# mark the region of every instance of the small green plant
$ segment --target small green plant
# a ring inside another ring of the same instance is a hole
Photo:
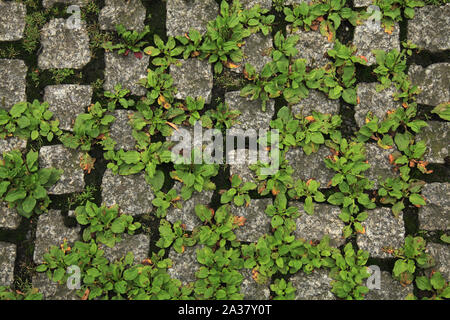
[[[405,18],[410,19],[414,17],[415,13],[414,8],[417,7],[423,7],[425,2],[418,0],[376,0],[374,4],[381,9],[382,15],[382,23],[385,28],[385,32],[391,33],[394,27],[394,23],[398,22],[403,20],[402,15],[402,11]]]
[[[166,109],[169,109],[174,100],[174,96],[176,92],[176,89],[173,84],[173,80],[172,76],[168,73],[166,69],[160,67],[154,70],[148,69],[147,78],[141,79],[138,83],[148,89],[146,97],[147,98],[144,102],[148,105],[153,105],[155,101]]]
[[[110,247],[114,247],[116,243],[121,241],[121,234],[126,231],[130,234],[134,234],[134,232],[142,226],[139,222],[133,222],[133,218],[131,215],[119,214],[119,210],[117,206],[115,206],[108,208],[104,206],[99,207],[94,203],[87,201],[85,205],[76,207],[75,213],[77,222],[83,225],[87,225],[83,232],[83,239],[86,243],[95,235],[96,240]]]
[[[45,137],[50,143],[55,136],[60,136],[62,132],[59,128],[59,120],[51,120],[54,114],[48,109],[49,105],[45,102],[41,104],[38,100],[34,100],[33,103],[25,102],[20,102],[16,104],[8,111],[0,108],[0,138],[4,139],[8,136],[13,135],[23,139],[27,139],[36,140]]]
[[[440,272],[433,272],[428,276],[421,276],[417,277],[415,281],[418,288],[423,291],[431,291],[432,297],[426,297],[423,299],[430,300],[441,300],[450,298],[450,287],[448,283],[445,279]]]
[[[156,57],[152,61],[153,65],[157,66],[163,69],[167,69],[171,64],[177,64],[178,62],[176,57],[180,55],[185,49],[181,46],[176,46],[175,38],[169,36],[167,43],[164,43],[162,39],[156,34],[154,36],[154,42],[157,47],[149,46],[144,49],[144,52],[152,57]],[[157,57],[162,54],[164,57]]]
[[[104,96],[109,99],[108,106],[108,111],[113,111],[116,109],[117,105],[118,104],[124,108],[128,109],[126,108],[132,107],[135,105],[135,101],[131,99],[127,99],[126,97],[130,94],[130,90],[124,88],[119,84],[118,84],[114,86],[114,90],[112,92],[108,91],[104,91]]]
[[[0,286],[0,300],[41,300],[43,299],[43,295],[39,291],[39,290],[35,288],[31,288],[25,292],[22,292],[18,290],[15,291],[5,286]]]
[[[402,284],[407,285],[413,282],[417,266],[418,267],[423,269],[431,267],[435,264],[433,257],[425,252],[426,242],[422,237],[415,237],[408,235],[405,239],[404,245],[400,249],[385,248],[386,251],[392,254],[397,258],[393,270],[393,277],[401,282]]]
[[[426,205],[425,199],[419,194],[422,187],[425,183],[424,181],[413,179],[407,182],[400,178],[387,178],[379,189],[378,192],[379,196],[381,196],[380,202],[384,204],[393,204],[392,210],[396,218],[405,207],[402,199],[408,199],[414,205],[419,207]]]
[[[228,129],[232,127],[237,121],[237,119],[241,113],[238,109],[231,109],[228,104],[220,102],[214,109],[210,109],[206,111],[204,116],[201,117],[202,121],[202,125],[209,128],[213,127],[220,130]],[[210,119],[211,123],[207,120]]]
[[[161,191],[158,191],[155,196],[155,199],[152,200],[152,204],[157,208],[155,213],[158,218],[162,218],[166,217],[167,209],[172,206],[176,208],[181,208],[181,206],[178,201],[179,200],[181,199],[176,190],[176,189],[172,188],[169,192],[165,193]]]
[[[131,31],[127,30],[122,24],[116,26],[116,30],[120,39],[120,43],[114,44],[110,41],[103,44],[103,49],[110,51],[118,50],[118,55],[128,55],[131,51],[138,58],[142,58],[142,52],[143,48],[148,42],[142,39],[150,32],[149,26],[145,26],[142,32],[135,30]]]
[[[31,217],[33,213],[40,214],[46,211],[48,206],[51,202],[46,191],[59,180],[62,170],[58,170],[53,168],[38,168],[38,152],[30,150],[24,158],[20,151],[16,150],[3,154],[3,160],[0,161],[0,200],[8,203],[9,207],[16,209],[19,214],[27,218]]]
[[[296,180],[292,189],[288,190],[288,195],[294,199],[298,199],[302,197],[306,197],[304,203],[304,209],[306,213],[310,214],[314,214],[314,204],[313,200],[316,202],[324,202],[326,199],[323,193],[319,191],[320,183],[313,179],[311,179],[305,182],[299,179],[300,180]]]
[[[50,69],[51,74],[51,78],[55,81],[56,84],[60,84],[62,83],[70,77],[74,75],[75,73],[73,69],[65,68],[61,69]]]
[[[368,293],[369,289],[363,284],[363,280],[370,276],[368,269],[365,265],[369,257],[369,253],[362,250],[354,251],[351,243],[348,243],[344,248],[344,255],[339,252],[334,252],[332,256],[336,262],[336,266],[330,271],[330,275],[334,280],[332,283],[332,292],[340,298],[351,299],[356,299],[360,300],[363,299],[364,295]]]
[[[237,206],[241,206],[245,204],[247,207],[250,203],[250,197],[248,193],[250,191],[256,189],[257,185],[252,182],[245,182],[244,184],[242,178],[238,175],[234,175],[230,178],[231,184],[231,188],[226,191],[222,193],[220,202],[223,204],[228,203],[232,201]]]
[[[275,300],[295,300],[296,290],[292,285],[292,282],[286,282],[285,279],[276,279],[274,283],[270,285],[270,289],[277,295],[274,299]]]
[[[107,110],[100,105],[99,101],[88,108],[88,113],[83,113],[78,115],[74,124],[73,133],[67,133],[61,136],[61,142],[67,147],[74,149],[79,148],[84,151],[89,151],[93,145],[97,143],[104,146],[106,148],[114,144],[114,141],[108,135],[110,124],[115,121],[115,117],[112,115],[107,113]]]

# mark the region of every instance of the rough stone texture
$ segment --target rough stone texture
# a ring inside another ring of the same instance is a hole
[[[237,124],[233,125],[229,131],[230,135],[239,134],[240,129],[245,131],[250,129],[255,130],[251,135],[258,134],[259,130],[270,130],[270,122],[274,113],[274,100],[269,100],[266,105],[266,111],[262,112],[262,104],[260,100],[250,100],[249,98],[240,96],[240,91],[233,91],[225,94],[225,102],[229,105],[230,109],[238,110],[242,113],[236,118]]]
[[[305,212],[303,207],[303,203],[291,201],[288,205],[297,207],[300,214],[300,217],[296,219],[296,224],[297,228],[294,232],[296,238],[300,238],[309,241],[321,240],[327,234],[330,238],[330,245],[338,247],[344,244],[345,240],[342,236],[342,231],[345,225],[338,216],[341,211],[339,207],[326,204],[315,204],[314,214],[310,215]]]
[[[198,218],[195,212],[195,206],[199,204],[208,206],[211,201],[213,195],[213,191],[204,191],[200,193],[195,191],[190,199],[186,200],[180,200],[182,207],[178,208],[170,207],[167,211],[166,219],[172,223],[174,223],[179,220],[186,225],[186,230],[191,231],[197,226],[202,224],[201,220]],[[179,194],[183,185],[179,182],[175,182],[174,187],[177,191],[178,195]]]
[[[104,89],[111,92],[116,84],[121,84],[123,88],[130,90],[133,95],[144,96],[147,90],[142,86],[138,84],[139,80],[147,77],[147,70],[149,62],[149,55],[144,55],[143,59],[138,59],[132,53],[126,56],[111,52],[105,52],[105,76]]]
[[[426,206],[420,207],[418,215],[419,219],[419,226],[421,230],[450,230],[450,188],[449,183],[431,183],[424,186],[421,193],[426,199]]]
[[[366,7],[372,4],[373,2],[373,0],[354,0],[354,7]]]
[[[248,166],[257,162],[253,160],[258,160],[258,154],[257,150],[241,149],[233,150],[228,152],[226,163],[229,164],[230,170],[230,176],[239,175],[243,182],[243,183],[248,182],[257,182],[257,178],[255,173]],[[240,159],[239,157],[242,156],[246,158]],[[233,163],[230,161],[233,160]]]
[[[411,65],[408,74],[413,84],[418,86],[422,91],[417,97],[417,103],[435,106],[441,103],[450,101],[450,63],[436,63],[424,68],[418,65]]]
[[[410,40],[420,48],[423,48],[427,50],[434,51],[445,50],[450,49],[450,4],[447,4],[443,6],[425,6],[421,8],[415,8],[415,14],[414,18],[408,21],[408,39]]]
[[[116,25],[122,24],[128,30],[133,30],[142,31],[144,28],[144,22],[146,15],[146,10],[140,0],[130,0],[126,2],[122,0],[106,0],[105,5],[102,9],[99,15],[99,21],[100,29],[114,31],[116,30]]]
[[[327,97],[323,92],[316,90],[310,90],[308,97],[303,99],[297,104],[292,107],[292,111],[293,115],[300,114],[307,116],[312,115],[312,111],[328,114],[334,115],[339,113],[340,105],[339,100],[332,100]]]
[[[167,36],[173,36],[182,35],[186,32],[189,32],[191,28],[198,30],[203,35],[206,31],[208,22],[215,19],[219,11],[219,7],[215,0],[167,0],[166,8],[167,12],[166,22]]]
[[[258,284],[252,277],[251,270],[247,269],[242,269],[241,272],[244,278],[241,284],[241,288],[240,293],[244,295],[243,300],[269,300],[270,296],[270,282],[263,284]]]
[[[11,2],[0,2],[0,11],[2,14],[0,17],[0,41],[16,41],[22,39],[25,26],[26,7],[23,3]]]
[[[5,202],[0,202],[0,228],[11,229],[16,229],[19,225],[21,221],[21,216],[19,215],[15,209],[9,208],[8,209],[8,204]]]
[[[68,289],[66,284],[59,284],[49,279],[46,273],[37,273],[32,279],[33,288],[39,289],[39,292],[43,294],[43,300],[81,300],[76,294],[77,289]]]
[[[366,151],[366,158],[371,167],[365,172],[365,176],[370,180],[374,181],[374,189],[378,189],[382,182],[383,183],[385,179],[389,178],[393,178],[399,176],[398,171],[394,171],[394,167],[390,164],[389,159],[389,155],[393,153],[396,149],[383,149],[377,145],[373,143],[368,143],[365,145]]]
[[[305,272],[301,271],[292,276],[290,279],[294,288],[296,289],[296,300],[334,300],[336,299],[334,295],[331,291],[332,287],[330,283],[331,283],[332,279],[328,275],[329,270],[325,269],[318,269],[320,270],[315,270],[310,274],[306,274]]]
[[[64,225],[64,218],[59,210],[51,210],[47,213],[43,214],[38,217],[35,245],[34,254],[33,258],[36,264],[40,264],[44,262],[43,255],[53,246],[59,247],[64,241],[66,238],[68,243],[72,244],[76,241],[80,239],[80,226],[69,228]]]
[[[179,67],[174,64],[170,65],[170,73],[173,78],[174,83],[173,84],[177,89],[175,96],[178,99],[185,99],[189,96],[196,98],[200,96],[204,98],[206,103],[210,103],[213,84],[213,77],[212,68],[208,61],[195,58],[190,58],[186,60],[179,60],[181,64]]]
[[[264,66],[272,60],[270,56],[271,50],[273,47],[272,37],[269,35],[265,36],[261,33],[256,33],[251,35],[247,38],[245,38],[245,44],[242,48],[244,59],[239,63],[240,67],[231,70],[235,72],[241,72],[245,69],[245,64],[248,63],[254,67],[257,73],[260,73]]]
[[[244,225],[234,230],[236,236],[238,241],[251,242],[257,242],[259,238],[265,234],[270,233],[271,227],[271,219],[265,212],[268,205],[272,203],[272,199],[251,199],[249,206],[248,207],[244,206],[246,205],[238,207],[233,204],[231,206],[231,213],[236,216],[240,216],[245,218],[246,220]]]
[[[365,229],[365,234],[357,233],[357,243],[359,248],[369,252],[371,257],[378,258],[388,258],[393,256],[388,253],[383,251],[382,248],[387,247],[400,248],[404,242],[405,231],[403,219],[403,213],[399,214],[398,218],[395,218],[390,208],[377,208],[373,210],[368,210],[368,217],[365,221],[361,223]]]
[[[373,21],[366,20],[364,24],[355,27],[354,38],[353,42],[358,49],[355,55],[361,55],[366,57],[369,65],[375,64],[376,62],[375,56],[373,55],[372,50],[380,50],[389,51],[393,49],[400,50],[400,42],[399,38],[400,30],[398,23],[395,23],[391,34],[386,33],[381,25],[377,26]]]
[[[285,0],[284,3],[286,5],[292,5],[299,4],[303,2],[311,3],[313,1],[311,0]]]
[[[9,152],[16,149],[22,151],[26,149],[27,142],[26,140],[15,137],[9,137],[5,139],[0,139],[0,159],[3,159],[3,153]]]
[[[76,119],[79,114],[84,112],[86,107],[88,107],[91,103],[91,99],[93,91],[91,86],[87,85],[77,85],[68,84],[64,85],[47,86],[45,89],[44,101],[49,102],[49,110],[52,111],[55,119],[59,120],[59,129],[72,131]]]
[[[286,154],[286,159],[292,167],[294,171],[292,175],[294,180],[300,179],[304,181],[311,179],[315,179],[321,184],[320,188],[326,188],[328,183],[334,177],[334,171],[326,167],[324,159],[331,154],[330,150],[326,147],[320,146],[317,152],[306,155],[302,148],[291,148]]]
[[[23,60],[9,59],[0,59],[0,73],[2,77],[0,83],[0,108],[8,110],[15,104],[22,101],[26,101],[26,79],[27,67]]]
[[[9,286],[13,283],[14,277],[14,267],[16,256],[16,245],[11,243],[4,242],[0,242],[0,286]]]
[[[53,145],[51,146],[42,146],[39,152],[39,164],[41,168],[50,168],[50,167],[64,170],[59,181],[48,190],[48,194],[63,194],[83,191],[85,183],[84,182],[84,173],[80,165],[80,157],[82,153],[65,147],[62,145]]]
[[[300,29],[293,33],[293,35],[298,35],[301,37],[295,46],[299,53],[294,57],[297,58],[306,59],[307,65],[313,68],[317,68],[321,67],[325,65],[329,62],[332,62],[325,55],[327,51],[334,48],[333,42],[329,42],[327,38],[322,35],[319,31],[307,31]],[[288,30],[289,33],[289,27]]]
[[[81,27],[78,29],[73,29],[67,28],[66,24],[67,20],[63,19],[53,19],[42,27],[41,32],[41,44],[43,48],[38,58],[38,65],[40,69],[67,68],[82,69],[91,59],[91,53],[89,47],[89,38],[85,22],[81,20]]]
[[[135,112],[126,110],[117,110],[112,114],[116,119],[112,124],[110,128],[110,137],[117,143],[115,146],[115,150],[123,149],[126,150],[134,150],[137,143],[135,139],[132,135],[132,128],[129,123],[129,117]]]
[[[435,262],[435,266],[430,269],[441,272],[442,276],[448,281],[450,280],[450,268],[449,264],[450,258],[450,249],[449,245],[444,244],[428,243],[426,247],[426,252],[434,257]]]
[[[405,286],[401,285],[399,281],[393,279],[390,273],[386,271],[381,271],[380,289],[370,289],[368,293],[364,297],[365,300],[404,300],[408,294],[413,294],[413,286],[412,284]]]
[[[147,184],[143,172],[134,175],[122,176],[118,174],[114,175],[110,169],[107,169],[102,180],[102,196],[103,202],[105,202],[107,206],[118,205],[121,212],[135,216],[137,215],[151,212],[153,207],[151,202],[154,198],[154,194],[152,193],[150,185]]]
[[[201,265],[197,261],[196,250],[201,249],[203,246],[197,244],[197,245],[190,247],[186,247],[184,253],[178,253],[172,248],[170,249],[169,254],[169,258],[172,260],[173,264],[172,268],[169,268],[167,271],[171,278],[175,278],[180,280],[184,286],[185,285],[191,282],[195,282],[196,280],[195,274],[199,269]]]
[[[148,257],[150,242],[150,238],[148,235],[142,234],[135,235],[123,234],[120,242],[116,243],[113,248],[108,247],[104,245],[101,245],[101,249],[104,250],[104,256],[111,262],[118,260],[126,256],[129,251],[133,252],[134,256],[134,263],[137,264],[142,263],[143,260]]]
[[[450,141],[448,135],[450,128],[450,123],[448,122],[429,121],[428,126],[421,129],[420,133],[416,134],[416,140],[419,141],[423,140],[427,146],[427,150],[424,156],[424,160],[428,161],[431,163],[445,163],[445,159],[449,153],[449,149]]]
[[[243,6],[244,9],[250,9],[257,5],[259,5],[261,9],[266,9],[270,10],[272,5],[272,0],[242,0],[240,1]]]
[[[377,83],[359,83],[357,89],[357,95],[360,99],[360,101],[355,107],[355,119],[358,126],[361,127],[365,124],[365,119],[368,112],[372,112],[372,114],[377,116],[380,120],[384,119],[386,115],[389,110],[393,110],[400,106],[399,102],[393,101],[393,95],[396,91],[395,87],[392,86],[380,92],[376,92],[376,87]]]
[[[59,3],[69,4],[78,5],[82,7],[89,1],[87,0],[43,0],[43,5],[45,8],[49,8],[53,6],[54,4]]]

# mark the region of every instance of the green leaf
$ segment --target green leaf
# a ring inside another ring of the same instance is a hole
[[[119,234],[124,232],[126,226],[124,221],[118,219],[114,221],[111,226],[111,231],[114,233]]]
[[[32,196],[28,196],[24,201],[22,204],[22,207],[25,212],[26,213],[28,214],[32,212],[36,204],[36,198],[35,200]]]
[[[6,196],[5,199],[5,201],[10,202],[14,202],[18,200],[23,199],[25,198],[27,194],[25,190],[21,189],[17,189],[15,190],[10,190]]]
[[[430,282],[434,289],[438,290],[442,289],[445,285],[446,281],[445,280],[440,272],[435,272],[432,277],[431,276]]]
[[[424,290],[431,291],[432,289],[432,287],[430,281],[427,277],[423,276],[420,276],[416,278],[416,282],[417,286],[420,290]]]
[[[413,193],[409,197],[410,202],[414,205],[418,205],[422,206],[426,205],[426,203],[424,199],[421,195]]]

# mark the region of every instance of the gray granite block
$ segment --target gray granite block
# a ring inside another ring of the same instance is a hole
[[[328,98],[323,92],[316,90],[310,90],[308,97],[304,98],[297,104],[292,106],[292,111],[293,115],[301,114],[303,116],[307,116],[312,115],[312,111],[315,111],[321,113],[334,115],[339,114],[340,105],[339,100],[333,100]]]
[[[1,1],[0,4],[0,12],[2,13],[0,16],[0,41],[16,41],[22,39],[25,26],[26,7],[24,3],[10,2],[5,2]]]
[[[82,152],[67,148],[62,145],[54,145],[50,146],[42,146],[39,152],[39,166],[42,168],[49,168],[62,169],[63,172],[58,182],[48,190],[48,194],[64,194],[83,191],[85,185],[84,180],[84,172],[80,165],[80,157],[82,156]]]
[[[424,156],[424,160],[433,163],[445,163],[445,159],[449,153],[450,140],[449,140],[448,136],[450,129],[450,123],[448,122],[428,121],[428,127],[422,128],[420,132],[416,136],[416,141],[424,141],[426,145],[427,149]]]
[[[251,270],[247,269],[241,269],[241,273],[244,277],[240,288],[240,292],[243,296],[243,300],[269,300],[270,296],[270,282],[262,284],[257,283],[252,277]]]
[[[139,0],[129,0],[125,2],[122,0],[106,0],[105,5],[102,9],[99,15],[99,21],[100,29],[114,31],[116,30],[116,25],[122,24],[127,30],[133,30],[142,31],[144,28],[144,21],[146,17],[146,10],[141,1]]]
[[[109,136],[116,142],[115,150],[123,149],[127,151],[130,150],[135,150],[137,141],[135,139],[132,134],[133,129],[129,122],[130,116],[135,112],[128,110],[115,110],[112,115],[117,119],[111,124]]]
[[[16,245],[11,243],[4,242],[0,242],[0,286],[9,286],[13,284],[14,278],[14,268],[16,256]]]
[[[422,189],[421,195],[426,198],[426,205],[419,208],[418,216],[419,218],[419,225],[420,229],[429,231],[436,230],[450,230],[450,188],[449,183],[428,183]]]
[[[244,205],[239,207],[232,204],[231,207],[231,213],[236,216],[243,217],[246,219],[244,225],[237,228],[234,232],[238,241],[251,242],[257,242],[259,238],[271,232],[271,219],[265,212],[268,205],[272,204],[272,199],[251,199],[249,206]]]
[[[436,63],[424,68],[418,65],[411,65],[409,69],[408,74],[411,80],[412,84],[417,86],[423,91],[417,95],[417,102],[421,104],[427,104],[425,105],[435,106],[441,103],[450,101],[450,63]]]
[[[132,252],[134,256],[134,263],[139,264],[148,257],[150,245],[150,235],[141,234],[135,235],[123,234],[120,242],[116,243],[114,247],[111,248],[101,244],[100,249],[104,250],[104,257],[108,259],[112,263],[125,257],[128,252]]]
[[[59,128],[63,130],[72,131],[76,119],[79,114],[85,112],[85,110],[91,103],[91,99],[93,91],[92,87],[88,85],[78,85],[67,84],[63,85],[48,86],[45,88],[44,101],[49,102],[49,110],[53,112],[53,118],[59,120]]]
[[[68,28],[67,24],[67,20],[59,18],[60,19],[54,19],[44,25],[41,31],[41,44],[43,48],[38,57],[38,65],[40,69],[50,69],[54,68],[59,69],[65,68],[82,69],[91,59],[91,54],[89,46],[90,41],[85,22],[81,21],[80,29]]]
[[[293,286],[296,290],[296,300],[335,300],[336,298],[331,291],[332,287],[330,283],[331,283],[332,279],[328,274],[328,269],[318,269],[309,274],[307,274],[301,271],[290,277],[290,282],[291,280]]]
[[[404,286],[397,280],[393,279],[390,273],[386,271],[380,271],[380,289],[373,288],[368,290],[370,291],[365,295],[364,300],[404,300],[408,295],[413,293],[413,286],[412,284]]]
[[[59,210],[51,210],[46,213],[39,216],[37,223],[35,246],[33,260],[38,264],[42,264],[44,261],[44,255],[53,245],[58,247],[64,242],[65,238],[69,244],[71,244],[80,239],[80,226],[69,228],[64,225],[64,218]]]
[[[0,108],[8,110],[16,103],[26,101],[26,81],[27,67],[24,62],[25,61],[14,59],[0,59],[0,73],[2,76],[2,81],[0,81]]]
[[[450,258],[450,248],[448,244],[427,243],[426,248],[426,253],[430,254],[434,258],[435,262],[435,266],[426,271],[436,271],[441,272],[442,276],[448,281],[450,280],[450,268],[449,264]]]
[[[171,278],[175,278],[180,280],[183,285],[196,281],[195,273],[200,269],[201,265],[197,261],[196,250],[200,249],[204,246],[198,244],[191,247],[186,247],[184,253],[178,253],[172,248],[170,249],[169,254],[169,258],[172,260],[173,264],[172,268],[169,268],[167,271]]]
[[[394,170],[394,166],[391,165],[389,161],[389,157],[395,150],[394,148],[390,149],[383,149],[376,144],[372,143],[368,143],[365,145],[366,151],[366,158],[371,167],[366,171],[365,170],[364,174],[369,180],[374,181],[374,188],[376,189],[388,178],[394,178],[399,176],[399,172]]]

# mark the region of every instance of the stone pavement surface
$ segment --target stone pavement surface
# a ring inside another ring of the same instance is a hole
[[[51,17],[40,28],[40,45],[31,64],[23,55],[16,58],[0,58],[0,108],[8,110],[17,102],[31,100],[29,84],[32,70],[74,69],[83,72],[93,59],[91,26],[83,20],[79,29],[67,28],[67,18]],[[280,107],[275,99],[268,99],[266,112],[261,111],[262,101],[241,97],[239,88],[228,89],[219,94],[217,76],[208,60],[191,57],[171,65],[169,71],[174,81],[175,99],[184,100],[188,97],[202,97],[208,106],[214,106],[218,95],[232,109],[240,112],[230,134],[250,129],[268,129]],[[440,54],[450,49],[450,3],[442,6],[427,6],[415,9],[416,15],[404,25],[397,23],[389,34],[382,29],[374,30],[364,23],[351,29],[353,42],[357,49],[356,55],[366,56],[369,67],[377,64],[372,49],[399,50],[401,40],[410,40],[425,51]],[[109,168],[98,173],[100,201],[108,206],[118,205],[121,213],[140,219],[154,212],[155,193],[150,189],[144,174],[117,175]],[[411,213],[405,211],[394,217],[391,208],[383,206],[368,211],[368,218],[362,224],[366,232],[357,234],[355,241],[358,248],[368,251],[371,257],[383,263],[393,257],[383,247],[399,248],[408,234],[407,222]],[[90,177],[79,164],[83,151],[68,149],[57,141],[43,144],[39,150],[39,167],[64,169],[60,181],[49,190],[50,196],[67,198],[85,190]],[[48,84],[42,87],[39,93],[59,121],[61,130],[71,132],[78,115],[85,112],[94,101],[95,92],[99,90],[83,79],[81,83]],[[125,56],[106,51],[102,56],[100,89],[111,91],[119,83],[140,100],[149,91],[137,82],[146,77],[152,58],[146,55],[139,59],[133,53]],[[65,239],[71,244],[81,239],[83,226],[67,223],[75,215],[52,206],[49,211],[32,220],[35,226],[32,259],[36,265],[43,262],[43,256],[52,245],[59,246]],[[205,35],[209,21],[217,16],[220,7],[215,0],[166,0],[165,5],[165,30],[167,36],[183,36],[193,28]],[[333,247],[340,248],[349,241],[341,236],[345,224],[339,217],[340,207],[324,203],[316,204],[314,215],[307,214],[302,201],[293,201],[289,204],[297,208],[300,214],[296,221],[295,237],[311,241],[320,240],[325,234],[329,236]],[[409,65],[409,77],[422,91],[417,98],[419,109],[433,107],[450,100],[450,64],[446,61]],[[450,191],[448,182],[426,182],[422,192],[428,205],[415,209],[419,229],[425,232],[449,232]],[[129,30],[143,30],[150,14],[146,0],[106,0],[96,14],[99,29],[103,32],[115,31],[115,25],[122,24]],[[17,280],[18,240],[4,239],[3,233],[18,232],[24,219],[3,201],[0,205],[0,286],[10,286]],[[321,145],[317,152],[308,155],[300,148],[291,148],[286,155],[287,163],[294,169],[293,178],[303,180],[316,179],[322,191],[330,190],[330,181],[335,173],[322,161],[332,155],[332,149]],[[246,226],[235,231],[236,239],[242,243],[255,243],[266,234],[273,232],[271,221],[265,210],[275,197],[253,197],[247,206],[230,205],[231,214],[246,218]],[[357,84],[358,103],[350,117],[361,128],[369,111],[382,120],[388,112],[402,105],[392,97],[396,91],[394,85],[378,93],[375,83],[364,80]],[[326,54],[334,45],[317,30],[293,30],[289,25],[285,31],[299,36],[296,58],[306,59],[308,68],[325,67],[332,59]],[[423,160],[448,168],[449,123],[435,118],[427,120],[428,125],[416,137],[417,141],[425,141],[428,146]],[[296,291],[295,300],[335,299],[328,270],[322,268],[308,274],[300,271],[288,277]],[[134,263],[140,263],[150,256],[159,235],[153,230],[127,236],[113,248],[103,247],[107,259],[113,263],[130,251],[134,252]],[[25,35],[27,8],[22,2],[0,2],[0,44],[21,41]],[[170,207],[165,218],[172,224],[180,220],[188,233],[203,225],[195,212],[195,205],[211,206],[219,197],[219,190],[193,193],[192,198],[180,201],[181,208]],[[266,36],[259,32],[247,38],[242,46],[244,60],[234,70],[233,77],[243,78],[245,63],[251,63],[259,73],[270,60],[274,46],[272,33]],[[387,177],[401,177],[389,160],[396,149],[383,149],[375,144],[366,143],[366,157],[371,167],[365,175],[375,183],[376,190]],[[195,273],[201,266],[196,257],[196,250],[203,248],[198,244],[179,253],[172,248],[166,249],[173,264],[168,274],[186,284],[196,281]],[[292,105],[292,113],[310,116],[315,111],[336,115],[343,114],[344,100],[331,100],[320,90],[310,90],[308,97]],[[113,113],[116,120],[111,127],[110,137],[116,141],[115,150],[136,150],[136,138],[129,120],[135,109],[120,108]],[[365,298],[370,300],[403,299],[414,291],[413,285],[403,286],[387,271],[381,271],[381,289],[372,289]],[[79,299],[70,289],[50,281],[44,273],[33,274],[32,285],[43,293],[45,299]],[[261,285],[252,278],[252,269],[241,269],[243,280],[239,291],[247,299],[267,300],[273,296],[269,282]],[[437,260],[436,268],[449,280],[449,245],[430,241],[426,248]],[[23,151],[37,147],[34,143],[13,137],[0,140],[0,160],[4,152],[15,149]],[[247,164],[232,164],[227,167],[231,176],[237,173],[245,182],[257,180]],[[89,0],[42,0],[43,8],[52,8],[56,4],[89,7]],[[257,4],[266,9],[273,9],[273,0],[241,0],[245,8],[251,8]],[[369,0],[354,0],[354,8],[364,8],[373,3]],[[232,151],[229,156],[252,152],[245,148]],[[179,194],[183,183],[175,181],[173,187]],[[303,0],[285,0],[286,5],[299,4]]]

